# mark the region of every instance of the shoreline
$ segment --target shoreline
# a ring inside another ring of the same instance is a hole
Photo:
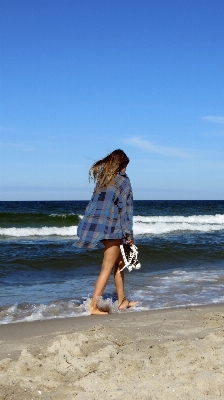
[[[156,308],[146,309],[142,310],[137,308],[135,309],[129,310],[125,310],[122,312],[115,311],[109,313],[110,316],[128,313],[140,313],[157,312],[169,310],[175,310],[196,307],[200,308],[207,307],[215,307],[220,305],[220,306],[224,305],[224,303],[220,302],[221,303],[217,302],[217,303],[194,304],[192,305],[190,304],[173,306],[161,308]],[[1,327],[6,326],[10,326],[20,324],[29,324],[54,321],[61,320],[75,320],[77,319],[81,321],[82,318],[87,318],[92,316],[89,314],[85,315],[81,314],[82,315],[74,316],[57,316],[41,319],[36,319],[32,321],[22,320],[7,322],[0,323],[0,336],[1,334]],[[95,317],[97,316],[96,314]]]
[[[10,326],[22,324],[32,324],[39,323],[43,322],[43,323],[52,321],[69,320],[74,320],[78,319],[81,322],[82,319],[87,319],[85,318],[93,317],[97,318],[103,316],[103,318],[105,317],[118,315],[133,314],[140,314],[161,312],[165,311],[164,312],[171,310],[175,311],[176,310],[195,308],[207,308],[220,307],[224,307],[224,303],[220,302],[222,303],[214,303],[187,305],[183,305],[171,307],[162,308],[145,310],[138,310],[136,307],[136,311],[129,311],[126,309],[122,312],[115,312],[104,315],[99,316],[95,315],[85,315],[66,317],[58,317],[46,319],[37,320],[29,321],[15,321],[7,323],[0,324],[0,337],[1,335],[1,328],[4,326]]]
[[[104,315],[92,315],[72,317],[58,317],[49,319],[29,321],[22,321],[9,323],[0,325],[0,361],[3,355],[7,353],[4,349],[8,342],[11,343],[15,341],[15,343],[20,340],[32,340],[32,338],[45,337],[53,338],[59,335],[68,334],[90,329],[97,324],[110,325],[113,321],[116,326],[120,319],[129,321],[130,320],[139,320],[139,324],[146,317],[150,316],[153,317],[162,314],[180,312],[184,310],[197,310],[209,312],[224,311],[224,303],[219,303],[215,304],[185,306],[139,311],[132,311],[124,310],[123,312],[115,313],[111,313]]]
[[[6,324],[0,326],[0,399],[6,398],[18,400],[43,398],[48,399],[111,399],[165,400],[178,398],[187,399],[220,399],[224,394],[224,304],[212,304],[214,305],[192,306],[136,312],[102,315],[65,318]]]

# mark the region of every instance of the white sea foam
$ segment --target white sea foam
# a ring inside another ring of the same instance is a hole
[[[201,224],[179,223],[168,224],[159,222],[154,224],[134,223],[134,234],[137,235],[151,234],[154,235],[160,235],[169,233],[174,232],[199,231],[204,232],[219,231],[224,230],[224,223],[223,225],[219,225]]]
[[[224,229],[224,215],[220,214],[214,215],[204,215],[180,216],[134,216],[133,220],[134,224],[133,228],[135,235],[145,235],[143,234],[160,235],[177,231],[181,232],[188,231],[202,232],[223,231]],[[72,237],[77,236],[77,226],[73,225],[68,227],[47,227],[33,228],[29,227],[23,228],[0,228],[0,236],[11,237],[28,237],[53,236]],[[82,218],[81,214],[79,217]]]
[[[204,224],[224,224],[224,215],[222,214],[217,214],[215,215],[202,215],[180,216],[177,215],[173,216],[143,216],[139,215],[133,217],[134,222],[153,223],[183,223]]]
[[[42,320],[58,318],[74,317],[81,316],[85,316],[90,315],[90,308],[91,298],[87,297],[81,304],[77,304],[71,300],[65,301],[61,300],[61,301],[52,302],[49,304],[27,304],[25,308],[16,304],[3,311],[0,311],[0,325],[5,324],[24,321],[29,322],[38,320]],[[114,301],[110,298],[105,299],[99,298],[98,303],[101,309],[110,313],[114,313],[117,312],[118,304],[117,300]]]
[[[60,214],[54,213],[49,215],[51,216],[49,217],[57,218],[55,217],[66,218],[71,217],[77,215],[73,213],[65,214]]]
[[[224,215],[220,214],[214,215],[204,215],[180,216],[134,216],[133,220],[134,222],[134,235],[149,234],[164,234],[176,231],[200,231],[204,232],[224,230]]]
[[[0,228],[0,236],[13,237],[25,237],[46,236],[77,236],[77,226],[72,226],[68,227],[52,227],[30,228],[31,227],[23,228]]]

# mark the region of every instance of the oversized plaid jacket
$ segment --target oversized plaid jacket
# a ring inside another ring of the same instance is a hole
[[[105,239],[120,239],[124,238],[131,239],[133,238],[133,198],[131,185],[128,176],[124,173],[118,173],[113,184],[101,190],[100,192],[94,193],[86,209],[84,218],[79,223],[77,232],[79,239],[76,243],[76,246],[83,247],[94,248],[98,241]]]

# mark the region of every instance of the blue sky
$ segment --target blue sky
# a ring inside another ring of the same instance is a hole
[[[94,184],[88,184],[88,170],[92,163],[116,148],[122,148],[131,159],[127,172],[131,180],[135,199],[224,199],[224,156],[224,0],[12,0],[1,0],[1,103],[0,126],[0,200],[67,200],[90,199]]]

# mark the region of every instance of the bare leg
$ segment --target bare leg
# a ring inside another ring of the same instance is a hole
[[[104,247],[105,245],[104,256],[101,271],[98,278],[96,282],[95,288],[92,300],[90,307],[90,310],[91,314],[108,314],[108,312],[104,312],[99,310],[97,306],[97,297],[102,296],[103,293],[111,273],[114,265],[115,265],[117,259],[118,259],[120,251],[120,245],[122,242],[122,240],[104,240]]]
[[[134,306],[135,305],[139,302],[130,302],[125,298],[124,287],[124,270],[120,272],[124,264],[122,256],[120,251],[120,253],[115,264],[114,275],[114,280],[116,288],[118,299],[118,304],[119,304],[118,308],[121,309]]]
[[[118,304],[120,304],[125,296],[124,291],[124,270],[120,272],[120,268],[121,270],[123,266],[123,259],[121,255],[121,253],[119,253],[119,255],[116,261],[114,271],[114,280],[116,288],[116,290],[118,298]]]

